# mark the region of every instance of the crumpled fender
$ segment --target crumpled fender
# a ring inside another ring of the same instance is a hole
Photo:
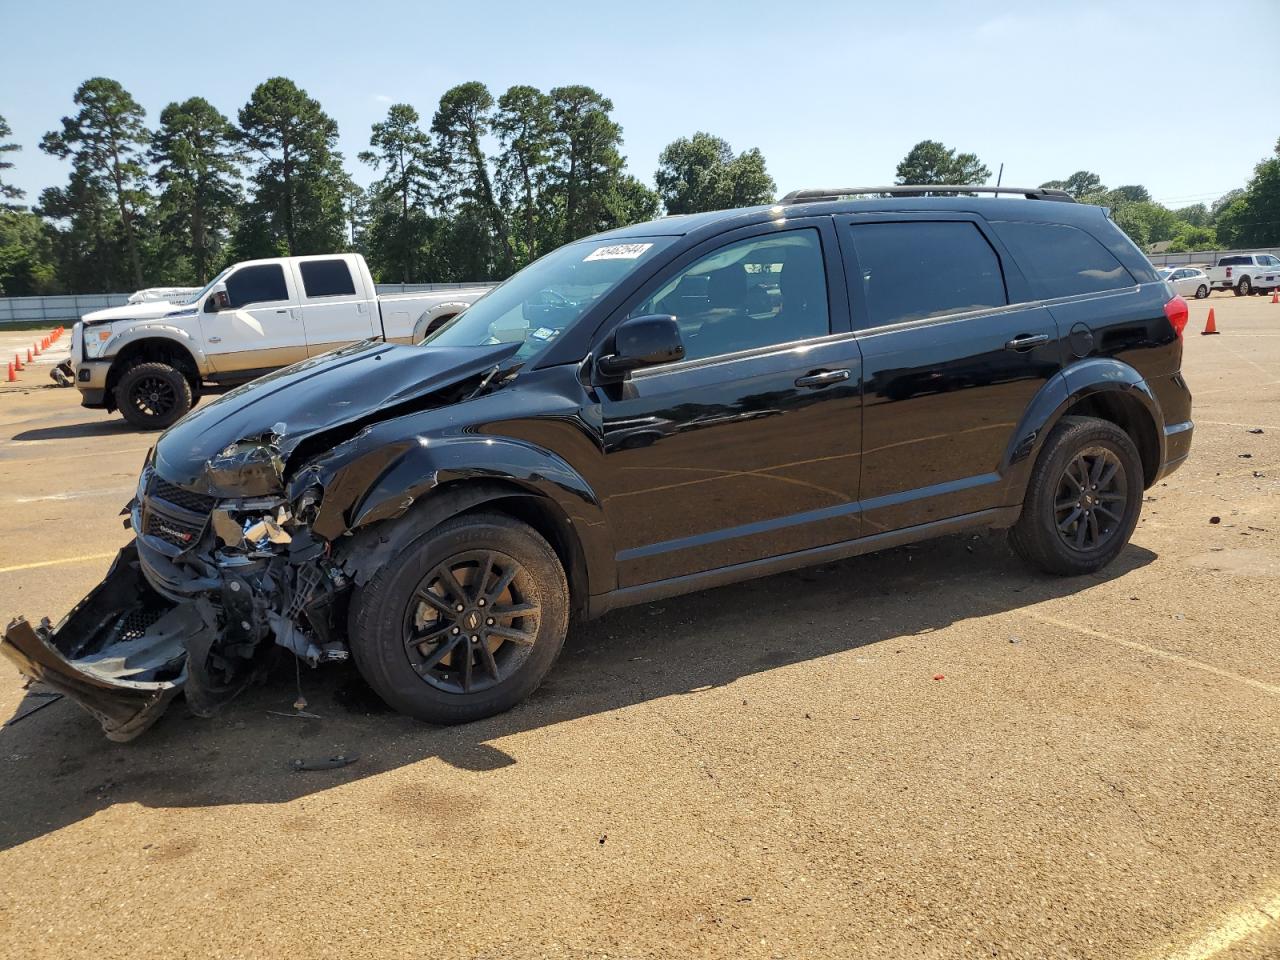
[[[172,341],[190,353],[201,370],[208,370],[210,365],[200,340],[181,327],[161,320],[142,321],[114,335],[106,344],[100,356],[104,359],[109,359],[117,355],[126,347],[138,341],[160,339]]]
[[[523,492],[550,500],[574,531],[588,568],[596,573],[607,568],[614,551],[599,499],[587,481],[564,459],[534,444],[513,438],[465,434],[435,438],[413,438],[392,443],[379,442],[372,431],[354,438],[300,471],[291,479],[289,497],[294,499],[313,483],[324,487],[324,499],[311,529],[317,536],[332,541],[347,533],[357,533],[383,521],[399,518],[413,508],[448,491],[475,488],[476,494],[452,504],[447,516],[504,493]],[[369,453],[352,457],[342,448],[368,443]],[[341,462],[341,467],[331,468],[330,462]]]
[[[1031,469],[1048,435],[1069,408],[1083,398],[1101,393],[1117,392],[1137,402],[1149,417],[1159,447],[1160,463],[1164,460],[1165,437],[1162,429],[1163,417],[1158,400],[1140,373],[1130,365],[1110,357],[1096,357],[1080,361],[1059,372],[1044,384],[1028,406],[1012,438],[1001,465],[1001,472],[1006,478],[1008,495],[1020,500]]]

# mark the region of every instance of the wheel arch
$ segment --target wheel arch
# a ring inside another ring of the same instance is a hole
[[[468,308],[471,303],[464,301],[446,301],[432,306],[423,312],[415,324],[413,334],[413,341],[417,342],[423,339],[431,329],[451,319]]]
[[[592,582],[587,553],[570,517],[553,498],[508,479],[491,478],[483,480],[457,479],[440,485],[399,516],[361,527],[341,543],[339,550],[344,569],[358,585],[363,585],[382,566],[404,550],[410,543],[450,519],[478,512],[499,512],[531,527],[549,543],[561,562],[570,588],[571,609],[576,613],[585,613]]]
[[[1163,419],[1157,399],[1139,372],[1129,365],[1110,358],[1093,358],[1064,370],[1045,384],[1029,406],[1007,450],[1002,468],[1007,478],[1006,494],[1010,502],[1021,502],[1031,469],[1053,427],[1065,416],[1091,416],[1114,423],[1130,436],[1138,450],[1142,463],[1145,489],[1155,482],[1164,459]]]
[[[130,330],[107,346],[113,350],[105,387],[105,396],[113,399],[115,389],[123,373],[137,362],[166,362],[178,369],[189,382],[194,398],[200,394],[201,376],[197,353],[203,354],[195,345],[163,332],[148,330],[129,337]]]

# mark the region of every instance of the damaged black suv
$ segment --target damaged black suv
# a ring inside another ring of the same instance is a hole
[[[13,621],[0,647],[24,672],[74,696],[120,741],[143,731],[181,689],[197,714],[209,714],[244,687],[276,644],[312,666],[349,657],[392,707],[432,722],[463,722],[507,709],[534,691],[560,653],[570,618],[966,529],[1008,527],[1013,548],[1038,568],[1065,576],[1095,571],[1122,551],[1136,525],[1145,489],[1181,464],[1191,445],[1190,393],[1179,371],[1187,309],[1101,208],[1074,204],[1061,192],[932,187],[932,194],[882,188],[798,192],[771,206],[663,219],[570,243],[529,266],[415,347],[370,341],[314,358],[231,391],[172,426],[149,455],[128,513],[137,538],[118,556],[107,578],[55,628]]]

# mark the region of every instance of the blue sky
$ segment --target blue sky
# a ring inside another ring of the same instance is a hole
[[[9,178],[34,198],[41,187],[64,182],[67,167],[37,150],[38,139],[72,109],[71,96],[81,80],[99,74],[120,80],[148,110],[152,124],[165,103],[201,94],[233,118],[257,82],[285,74],[310,92],[339,123],[348,169],[364,184],[375,175],[355,158],[390,102],[412,103],[428,122],[441,92],[459,82],[480,79],[497,95],[514,83],[591,85],[613,100],[631,171],[649,183],[664,144],[702,128],[725,138],[737,149],[760,147],[781,192],[803,187],[890,183],[896,164],[913,144],[928,137],[979,155],[994,171],[1004,161],[1006,185],[1034,185],[1087,167],[1111,186],[1140,182],[1173,207],[1212,198],[1244,182],[1280,136],[1279,1],[1143,4],[1071,2],[882,4],[752,0],[625,3],[473,0],[464,3],[310,0],[288,4],[224,2],[202,5],[1,0],[0,108],[24,147]],[[1253,102],[1258,122],[1242,122],[1217,110]]]

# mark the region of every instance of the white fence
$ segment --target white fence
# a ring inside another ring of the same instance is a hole
[[[76,322],[86,313],[105,308],[127,304],[130,294],[126,293],[0,298],[0,326],[48,324],[70,324]],[[420,292],[442,292],[458,289],[493,286],[493,283],[426,283],[422,284],[377,284],[377,291],[381,294]]]
[[[1280,246],[1270,248],[1257,248],[1241,250],[1220,250],[1200,251],[1181,253],[1158,253],[1147,254],[1151,262],[1156,267],[1172,266],[1195,265],[1199,266],[1216,264],[1221,257],[1254,253],[1266,253],[1280,257]]]

